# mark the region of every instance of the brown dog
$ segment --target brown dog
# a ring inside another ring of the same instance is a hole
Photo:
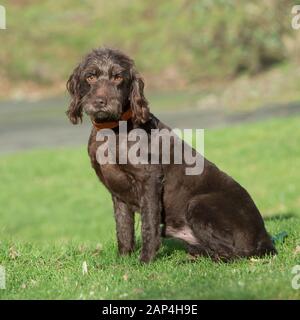
[[[185,175],[186,164],[138,164],[100,164],[97,160],[97,148],[105,142],[96,140],[97,131],[103,128],[111,128],[118,137],[119,133],[118,120],[127,120],[127,133],[136,128],[144,129],[149,136],[152,129],[169,129],[149,112],[148,104],[143,92],[144,86],[143,80],[135,69],[133,60],[118,50],[103,48],[91,51],[77,67],[68,80],[67,87],[72,99],[67,114],[72,123],[76,124],[82,117],[83,110],[89,116],[94,124],[89,141],[88,150],[93,168],[101,181],[111,193],[114,206],[118,244],[120,254],[128,254],[134,250],[134,212],[140,212],[142,221],[142,240],[141,261],[148,262],[153,259],[160,245],[160,224],[163,224],[163,236],[169,236],[181,239],[187,243],[188,250],[191,254],[209,256],[216,260],[228,260],[238,257],[260,256],[277,253],[266,231],[262,217],[247,191],[229,176],[220,170],[212,163],[204,158],[204,169],[201,175]]]

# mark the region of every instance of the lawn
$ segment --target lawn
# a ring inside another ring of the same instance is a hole
[[[216,130],[207,130],[205,134],[205,151],[208,158],[239,181],[252,195],[263,215],[269,232],[273,235],[285,231],[289,234],[285,241],[277,244],[279,254],[273,258],[242,260],[229,263],[215,263],[207,258],[192,259],[184,252],[182,244],[165,239],[156,260],[149,265],[141,265],[138,260],[140,246],[139,235],[140,221],[138,215],[136,223],[138,238],[137,252],[130,257],[120,258],[117,254],[112,206],[109,194],[98,181],[91,168],[85,147],[50,150],[39,150],[2,156],[0,160],[0,264],[6,268],[6,290],[0,290],[0,298],[5,299],[209,299],[300,299],[300,291],[292,288],[291,283],[293,276],[291,272],[293,266],[300,263],[300,253],[296,248],[300,243],[300,147],[300,117],[286,118]]]

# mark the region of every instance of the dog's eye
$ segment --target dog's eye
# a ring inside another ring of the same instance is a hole
[[[97,81],[97,77],[95,75],[91,75],[87,77],[86,80],[89,84],[94,83]]]
[[[119,74],[114,76],[114,80],[118,82],[121,82],[123,79],[122,75]]]

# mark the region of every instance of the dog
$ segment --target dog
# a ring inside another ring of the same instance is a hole
[[[72,123],[76,124],[82,121],[83,112],[89,116],[93,124],[88,144],[88,151],[92,166],[100,180],[111,194],[113,203],[119,254],[123,255],[132,253],[135,248],[134,219],[135,212],[139,212],[141,216],[142,245],[140,257],[141,262],[148,263],[154,259],[161,243],[161,237],[172,237],[184,241],[190,254],[196,256],[207,256],[216,261],[227,261],[237,258],[275,254],[276,250],[265,228],[261,214],[247,191],[232,178],[218,168],[215,164],[204,158],[203,171],[198,175],[186,175],[187,163],[177,164],[173,163],[167,164],[134,164],[130,163],[100,164],[97,157],[97,149],[105,142],[97,140],[97,133],[103,129],[110,128],[118,137],[119,133],[119,120],[126,121],[128,133],[137,128],[142,129],[149,135],[152,129],[170,129],[160,121],[150,112],[147,100],[144,94],[144,81],[136,69],[134,61],[121,51],[109,48],[98,48],[86,55],[67,80],[67,89],[71,97],[71,102],[66,113]]]

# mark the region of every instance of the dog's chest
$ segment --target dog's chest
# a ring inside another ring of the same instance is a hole
[[[135,188],[136,184],[133,177],[129,174],[122,170],[119,165],[113,164],[107,164],[103,165],[100,165],[100,169],[98,174],[101,180],[108,189],[114,194],[121,198],[129,199],[133,199],[136,192]]]

